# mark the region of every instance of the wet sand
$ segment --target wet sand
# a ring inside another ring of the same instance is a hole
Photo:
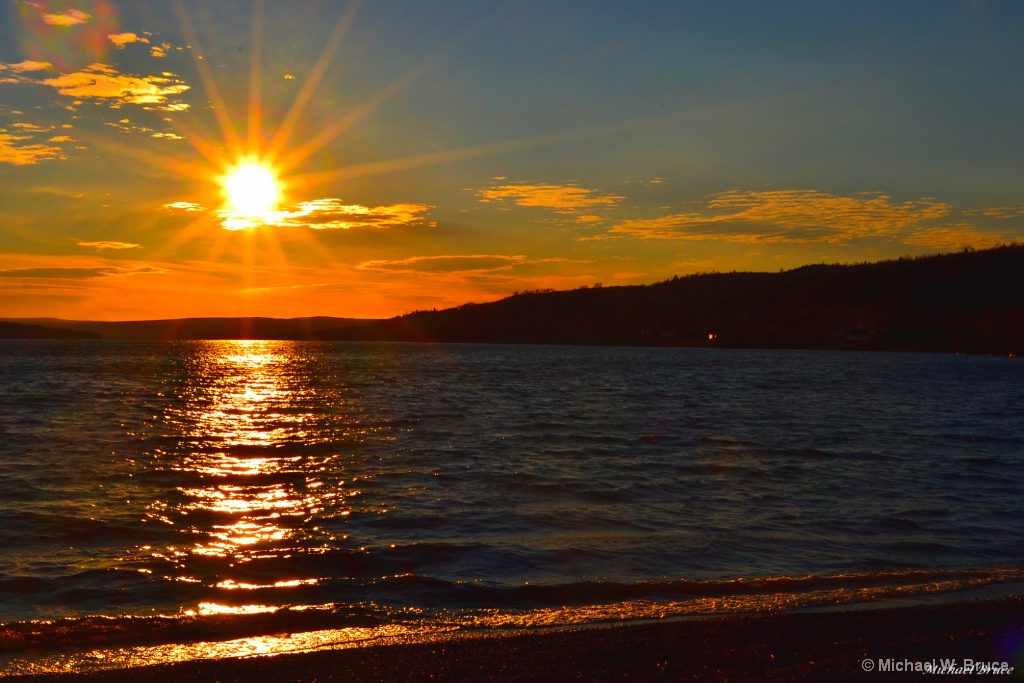
[[[943,605],[736,616],[452,640],[445,642],[382,646],[261,658],[199,661],[76,675],[11,677],[19,683],[55,681],[62,683],[96,682],[181,681],[188,683],[313,682],[375,683],[385,681],[766,681],[838,680],[865,681],[920,679],[928,674],[898,671],[916,663],[946,659],[1005,662],[1016,668],[1010,674],[944,674],[938,680],[1024,681],[1024,597]],[[863,661],[868,660],[873,670],[866,673]],[[889,658],[893,669],[885,671]]]

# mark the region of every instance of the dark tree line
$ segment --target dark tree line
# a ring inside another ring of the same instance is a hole
[[[646,286],[606,287],[568,291],[525,293],[487,304],[467,305],[443,311],[415,313],[382,323],[380,336],[394,339],[477,342],[676,345],[781,348],[845,348],[942,351],[1011,354],[1024,350],[1024,245],[1011,245],[987,250],[850,265],[811,265],[779,273],[713,273],[680,277]]]
[[[489,303],[465,305],[440,311],[421,311],[386,320],[367,320],[320,317],[283,320],[267,318],[203,318],[105,323],[62,321],[30,321],[33,325],[0,324],[0,337],[98,337],[112,339],[275,339],[555,344],[702,346],[900,350],[1009,354],[1024,353],[1024,245],[1015,244],[992,249],[851,265],[811,265],[777,273],[704,273],[641,286],[597,286],[568,291],[534,290]]]

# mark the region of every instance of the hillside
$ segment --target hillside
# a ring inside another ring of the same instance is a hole
[[[33,324],[28,324],[0,321],[0,339],[20,339],[31,340],[54,339],[99,339],[98,335],[90,332],[71,329],[64,329]]]
[[[520,293],[492,303],[470,304],[439,311],[421,311],[386,320],[360,320],[323,317],[293,319],[225,318],[116,322],[37,320],[15,322],[94,334],[106,339],[281,339],[552,344],[636,345],[901,350],[1010,354],[1024,352],[1024,244],[993,249],[852,265],[812,265],[777,273],[715,273],[678,277],[657,284]]]
[[[469,305],[443,311],[415,313],[387,322],[394,338],[446,341],[714,346],[777,348],[845,348],[1019,354],[1024,347],[1024,245],[1010,245],[994,249],[854,265],[812,265],[778,273],[717,273],[688,276],[645,286],[591,288],[571,291],[524,293],[491,304]]]

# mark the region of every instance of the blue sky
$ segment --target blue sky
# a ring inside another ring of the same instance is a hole
[[[1024,136],[1019,135],[1024,99],[1024,6],[1013,2],[480,2],[324,2],[0,0],[0,316],[126,319],[219,315],[380,317],[495,298],[526,289],[648,283],[693,272],[792,268],[810,262],[854,262],[992,246],[1024,237]],[[272,176],[277,200],[257,210],[225,192],[223,179],[248,162]]]

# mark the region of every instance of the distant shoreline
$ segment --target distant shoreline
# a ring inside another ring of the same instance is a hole
[[[920,673],[912,668],[946,660],[1007,663],[1014,671],[995,680],[1024,679],[1024,596],[926,606],[724,616],[680,621],[461,639],[418,644],[369,646],[364,648],[245,659],[205,660],[84,674],[14,676],[8,680],[24,683],[130,682],[181,679],[191,683],[273,681],[368,683],[386,681],[696,681],[905,680]],[[945,675],[943,681],[972,677]]]
[[[389,319],[228,317],[106,322],[44,318],[0,320],[0,338],[66,338],[126,340],[198,340],[231,339],[526,344],[669,347],[913,351],[1014,356],[1024,354],[1024,245],[1015,244],[984,250],[855,265],[812,265],[778,273],[710,273],[687,276],[649,285],[580,288],[568,291],[540,290],[520,293],[491,303],[469,304],[443,310],[419,311]]]

